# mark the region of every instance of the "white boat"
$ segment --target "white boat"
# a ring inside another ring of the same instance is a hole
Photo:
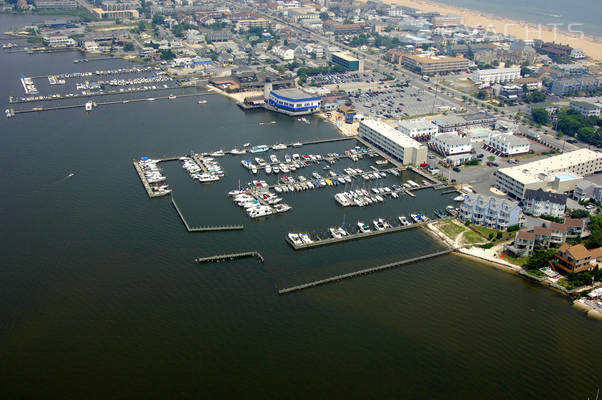
[[[304,244],[309,244],[313,243],[313,240],[310,238],[308,233],[300,233],[299,235]]]
[[[272,171],[272,167],[269,165],[268,164],[265,168],[265,172],[268,174],[270,174]]]
[[[93,106],[92,102],[86,102],[85,105],[85,110],[89,112],[90,111],[91,111]]]
[[[336,239],[341,239],[342,237],[337,228],[329,228],[330,233],[333,238]]]
[[[280,171],[280,169],[278,165],[274,165],[272,168],[274,173],[278,174]]]
[[[294,147],[302,147],[302,143],[300,142],[296,142],[291,145]]]
[[[203,99],[199,99],[198,102],[198,104],[206,104],[207,102],[207,100]]]
[[[217,150],[219,151],[216,151],[212,153],[209,154],[213,157],[221,157],[225,155],[225,153],[221,150]]]
[[[253,153],[257,153],[264,152],[269,150],[269,147],[265,145],[259,145],[251,148],[250,152]]]
[[[250,146],[250,144],[251,143],[248,142],[244,143],[243,147],[245,147],[245,148]]]
[[[209,182],[218,181],[219,179],[219,177],[215,175],[209,174],[201,174],[196,178],[201,182]]]
[[[294,245],[298,246],[302,246],[303,244],[303,242],[297,233],[290,233],[289,232],[288,237]]]
[[[264,206],[255,209],[251,209],[248,213],[251,218],[257,218],[273,214],[273,212],[271,208]]]
[[[402,226],[406,226],[411,224],[410,223],[405,216],[400,216],[398,217],[400,222]]]
[[[419,214],[410,214],[411,219],[416,223],[420,223],[421,221],[421,220],[418,215]]]
[[[246,150],[242,150],[235,148],[230,151],[231,154],[245,154],[246,152]]]
[[[464,201],[464,196],[460,195],[453,198],[455,199],[452,200],[459,202]]]
[[[369,225],[362,222],[358,222],[358,228],[362,233],[369,232],[371,231]]]
[[[251,170],[253,174],[257,174],[258,171],[256,167],[253,165],[251,168]]]
[[[169,101],[170,100],[176,99],[176,96],[172,94],[171,93],[168,97]]]
[[[277,150],[282,150],[287,148],[288,147],[284,144],[280,143],[281,144],[277,144],[273,146],[272,145],[272,149]]]

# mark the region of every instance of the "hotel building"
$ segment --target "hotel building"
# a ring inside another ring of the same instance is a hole
[[[381,121],[373,120],[364,120],[360,122],[359,132],[359,136],[375,146],[403,164],[410,164],[416,166],[426,162],[427,154],[427,147],[402,133]]]

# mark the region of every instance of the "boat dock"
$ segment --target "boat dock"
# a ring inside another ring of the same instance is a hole
[[[133,161],[133,164],[147,193],[150,198],[159,197],[166,195],[169,192],[157,192],[153,191],[140,166],[138,161]]]
[[[404,265],[428,259],[433,258],[453,252],[456,249],[447,249],[445,250],[397,262],[382,265],[345,274],[338,275],[324,279],[311,282],[283,289],[278,290],[278,294],[282,295],[322,285],[356,277],[386,270],[398,267]]]
[[[173,194],[171,197],[171,201],[178,214],[180,218],[184,224],[188,232],[202,232],[217,231],[240,230],[244,229],[244,225],[227,225],[215,226],[195,227],[191,227],[188,223],[175,201]]]
[[[197,258],[196,257],[195,262],[200,263],[220,262],[224,261],[233,260],[241,258],[252,257],[256,257],[260,263],[264,263],[264,258],[259,252],[255,251],[251,251],[249,252],[245,252],[229,254],[224,254],[207,257]]]
[[[375,230],[368,232],[360,232],[353,234],[349,234],[340,238],[331,238],[321,239],[319,238],[310,243],[305,243],[301,245],[295,244],[287,235],[285,239],[295,250],[301,250],[344,242],[354,240],[383,235],[421,227],[426,225],[432,221],[425,221],[427,222],[414,223],[407,225],[402,225],[384,229],[382,230]],[[437,220],[437,221],[450,219],[453,217],[448,217]]]

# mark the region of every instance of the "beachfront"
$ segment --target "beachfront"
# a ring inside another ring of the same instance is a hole
[[[429,12],[438,12],[442,14],[450,14],[463,15],[466,26],[473,27],[482,26],[496,32],[512,35],[522,39],[540,39],[547,42],[554,42],[570,45],[575,48],[580,48],[589,56],[597,60],[602,60],[602,39],[586,35],[582,38],[579,38],[567,31],[559,30],[554,31],[552,26],[538,25],[533,23],[529,23],[524,21],[518,21],[473,10],[441,4],[423,0],[385,0],[385,3],[410,7]]]

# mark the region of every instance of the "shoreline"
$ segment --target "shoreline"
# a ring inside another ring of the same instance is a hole
[[[558,43],[571,45],[574,48],[580,48],[590,57],[598,61],[602,60],[602,38],[593,35],[585,34],[580,38],[576,37],[569,32],[558,28],[556,32],[549,26],[538,23],[517,20],[507,17],[501,16],[466,8],[439,3],[429,0],[385,0],[386,4],[399,5],[414,8],[427,12],[438,12],[442,14],[451,14],[462,15],[466,26],[471,27],[476,27],[480,26],[484,27],[495,32],[504,33],[523,39],[539,39],[549,42],[554,41]]]

